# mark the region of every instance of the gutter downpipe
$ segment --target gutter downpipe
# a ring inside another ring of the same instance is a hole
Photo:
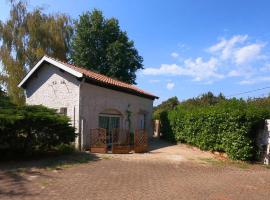
[[[81,116],[82,106],[82,102],[81,93],[82,95],[81,88],[82,84],[85,82],[85,78],[82,78],[82,79],[79,85],[79,134],[78,132],[79,140],[78,138],[79,142],[78,140],[79,145],[78,146],[80,151],[82,151],[83,143],[82,145],[83,141],[83,125],[84,127],[83,121],[83,117]]]

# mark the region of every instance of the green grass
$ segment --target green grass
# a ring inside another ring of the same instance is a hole
[[[217,166],[231,166],[236,167],[242,169],[247,169],[251,167],[251,164],[246,162],[241,161],[225,160],[226,161],[216,159],[214,158],[200,158],[200,159],[202,162]]]
[[[225,162],[217,159],[211,158],[201,158],[198,160],[200,160],[205,163],[207,163],[213,165],[220,166],[224,166],[225,164]]]

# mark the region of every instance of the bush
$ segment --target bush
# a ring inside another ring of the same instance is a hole
[[[240,100],[232,99],[234,100],[225,100],[213,105],[203,105],[197,106],[192,105],[180,104],[176,109],[168,111],[163,111],[161,118],[161,131],[165,136],[165,138],[171,141],[178,141],[197,146],[201,149],[206,150],[226,152],[231,159],[242,160],[253,160],[257,156],[255,143],[256,133],[259,127],[264,124],[264,120],[270,117],[270,109],[263,106],[259,106],[251,102],[247,102]]]
[[[57,146],[56,147],[56,151],[60,153],[61,154],[70,154],[74,152],[75,150],[75,149],[74,145],[67,144],[63,144],[63,143]]]
[[[75,137],[74,129],[69,122],[69,119],[65,116],[56,113],[56,111],[42,106],[21,106],[19,107],[11,104],[7,104],[7,101],[0,101],[1,102],[5,102],[4,104],[0,104],[0,151],[1,155],[6,155],[6,157],[14,155],[20,155],[29,156],[34,154],[37,152],[46,152],[51,151],[57,146],[63,144],[69,144],[74,141]]]

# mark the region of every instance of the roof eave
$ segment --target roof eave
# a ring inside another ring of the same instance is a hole
[[[122,92],[134,95],[141,97],[142,97],[153,100],[158,99],[159,97],[152,95],[148,94],[140,93],[128,88],[125,88],[118,86],[106,83],[103,83],[99,81],[94,79],[87,76],[85,76],[85,78],[86,82],[91,84],[105,88],[106,88]]]

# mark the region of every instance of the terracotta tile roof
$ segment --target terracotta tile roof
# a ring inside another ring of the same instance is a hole
[[[87,69],[70,64],[51,57],[47,56],[48,57],[76,71],[83,74],[85,76],[91,80],[101,84],[102,85],[115,88],[123,91],[129,93],[131,93],[146,97],[153,99],[158,99],[158,97],[139,88],[134,85],[123,82],[109,77],[95,72]]]

